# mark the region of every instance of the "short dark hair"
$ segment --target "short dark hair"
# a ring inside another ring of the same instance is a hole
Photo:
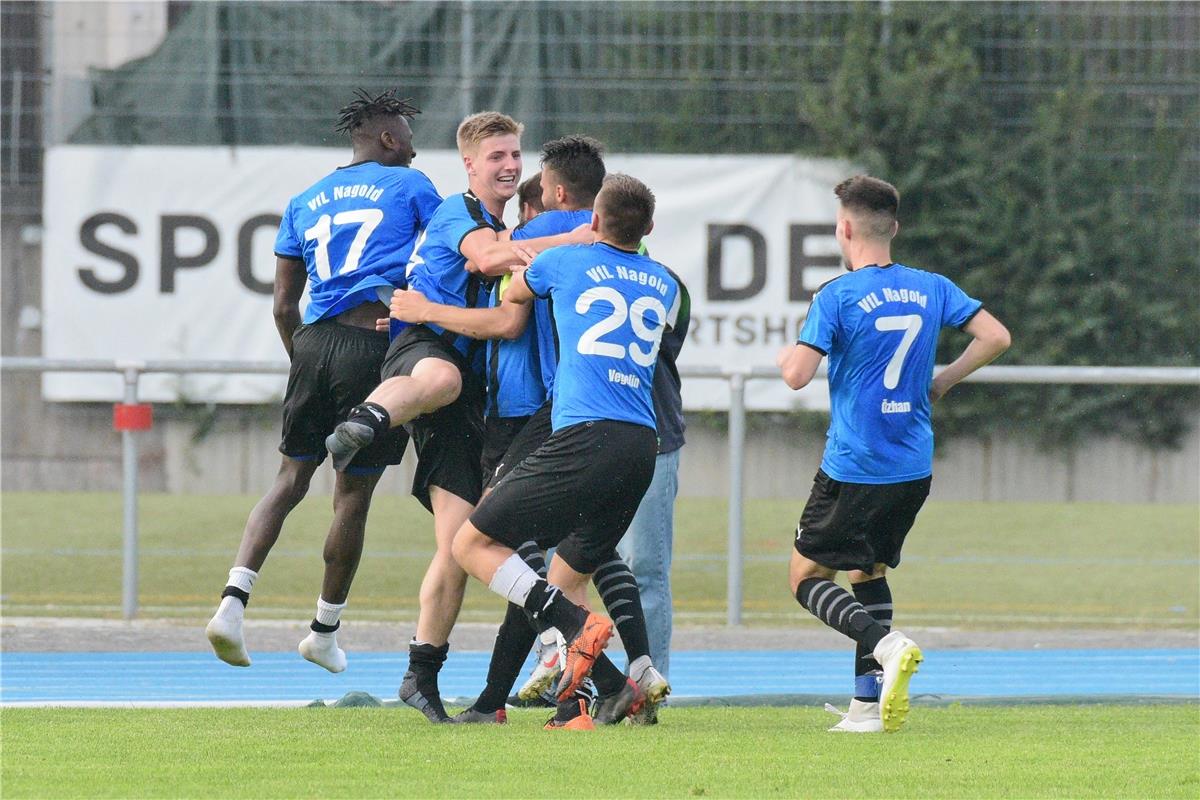
[[[347,133],[352,135],[372,120],[382,117],[401,116],[410,120],[417,114],[421,113],[420,109],[411,104],[411,98],[398,99],[396,89],[389,89],[374,97],[361,87],[354,91],[357,98],[340,109],[338,123],[335,130],[340,133]]]
[[[637,245],[648,231],[652,223],[655,207],[655,197],[651,190],[639,180],[624,174],[615,173],[607,176],[595,201],[596,211],[601,221],[602,235],[624,245]]]
[[[604,148],[600,142],[590,137],[581,135],[569,135],[545,143],[542,148],[541,165],[550,168],[561,181],[574,201],[583,206],[591,205],[601,188],[605,178],[606,170],[602,156]]]
[[[542,190],[541,186],[540,173],[536,173],[521,184],[518,189],[518,201],[521,206],[527,204],[531,205],[539,212],[544,211],[542,200]]]
[[[898,190],[888,182],[865,175],[856,175],[838,184],[834,191],[844,209],[861,218],[867,225],[867,234],[880,238],[890,238],[894,230],[898,215],[900,196]]]

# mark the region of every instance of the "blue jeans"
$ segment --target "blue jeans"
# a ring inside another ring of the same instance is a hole
[[[673,539],[673,510],[678,488],[678,470],[680,450],[657,455],[653,479],[628,530],[618,546],[618,552],[628,564],[636,578],[645,614],[651,658],[655,666],[664,676],[668,675],[673,612],[670,579]]]

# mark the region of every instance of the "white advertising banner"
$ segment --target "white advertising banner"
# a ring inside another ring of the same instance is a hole
[[[49,358],[124,359],[282,360],[284,354],[272,320],[273,244],[280,214],[288,199],[348,160],[348,149],[249,147],[236,148],[58,146],[49,149],[46,160],[43,265],[44,355]],[[794,341],[814,289],[841,270],[833,233],[836,201],[831,188],[851,171],[843,162],[783,156],[613,155],[605,158],[610,171],[631,173],[646,182],[658,196],[655,228],[646,241],[652,256],[678,272],[693,298],[691,330],[680,364],[737,368],[772,366],[779,347]],[[281,399],[285,383],[283,376],[149,375],[140,384],[140,397],[149,401],[260,403]],[[110,375],[62,374],[44,377],[44,396],[50,400],[120,400],[121,381]],[[823,384],[796,394],[774,380],[747,383],[748,408],[776,410],[828,406]],[[421,151],[413,166],[425,172],[444,196],[465,190],[465,179],[457,153]],[[722,409],[729,404],[724,382],[696,378],[685,383],[684,400],[688,409]],[[535,151],[526,162],[526,176],[537,168]]]

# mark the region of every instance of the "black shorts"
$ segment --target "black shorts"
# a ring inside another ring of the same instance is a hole
[[[322,461],[326,456],[325,439],[339,423],[346,419],[351,408],[362,402],[379,383],[379,370],[388,348],[387,334],[341,324],[333,320],[324,320],[308,325],[302,325],[293,333],[293,355],[283,407],[282,441],[279,447],[281,453],[293,459]],[[353,474],[379,473],[389,465],[401,462],[408,440],[408,434],[401,428],[396,428],[357,453],[346,472]]]
[[[512,417],[498,417],[490,416],[485,418],[484,427],[484,445],[481,460],[482,479],[485,488],[493,481],[498,466],[503,463],[505,454],[514,440],[529,420],[530,416]]]
[[[795,548],[804,557],[830,569],[872,571],[876,563],[884,563],[891,567],[899,565],[902,545],[930,491],[931,477],[891,484],[869,484],[840,482],[818,469],[809,499],[802,513],[797,529]]]
[[[412,439],[418,459],[411,493],[431,511],[430,487],[436,486],[473,504],[478,502],[482,492],[481,458],[484,438],[483,410],[484,388],[461,354],[429,328],[418,325],[407,328],[391,342],[380,374],[383,379],[410,375],[418,362],[426,358],[437,358],[454,364],[460,371],[462,388],[456,401],[433,412],[417,417],[404,425]]]
[[[485,458],[484,478],[487,482],[485,488],[494,488],[502,478],[544,444],[552,433],[551,415],[552,411],[552,403],[548,399],[526,422],[510,441],[502,454],[489,467]]]
[[[470,518],[473,525],[487,536],[514,549],[533,539],[541,548],[558,547],[557,553],[577,572],[589,574],[608,559],[626,531],[652,479],[656,460],[657,438],[655,430],[641,425],[607,420],[579,423],[554,432],[538,450],[518,464],[479,505]]]

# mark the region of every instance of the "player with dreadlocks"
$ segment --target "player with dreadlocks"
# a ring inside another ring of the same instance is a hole
[[[326,456],[325,437],[375,388],[389,343],[388,333],[375,331],[375,319],[387,314],[386,302],[395,288],[406,286],[405,269],[417,237],[442,201],[428,177],[408,166],[415,156],[409,122],[420,110],[391,90],[373,96],[359,88],[354,99],[340,110],[336,130],[350,136],[353,159],[293,198],[283,214],[275,246],[274,321],[291,366],[283,408],[282,462],[273,486],[251,512],[217,612],[205,631],[218,658],[234,666],[250,666],[242,632],[244,612],[253,586],[289,512],[304,498],[313,475]],[[333,520],[324,547],[325,573],[310,634],[299,644],[300,655],[334,673],[344,670],[347,659],[335,636],[362,550],[365,524],[373,491],[386,466],[400,463],[409,437],[396,427],[363,449],[335,476]],[[299,302],[307,282],[311,300],[301,317]]]

